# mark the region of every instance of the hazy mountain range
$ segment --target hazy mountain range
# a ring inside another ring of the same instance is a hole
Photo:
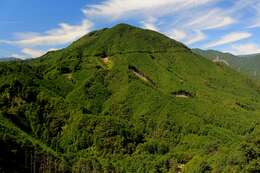
[[[1,59],[0,57],[0,62],[9,61],[21,60],[19,58],[13,57],[2,57]]]
[[[217,57],[221,60],[225,60],[230,66],[238,71],[255,78],[260,79],[260,54],[246,55],[236,56],[229,53],[224,53],[217,51],[213,50],[209,50],[193,49],[193,53],[194,52],[207,58],[211,60],[215,60]]]

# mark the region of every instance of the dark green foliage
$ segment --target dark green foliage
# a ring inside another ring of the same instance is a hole
[[[34,168],[39,172],[69,172],[75,173],[94,172],[105,172],[109,173],[124,172],[152,172],[156,173],[173,172],[200,173],[215,172],[259,172],[260,142],[260,116],[260,95],[259,84],[236,72],[223,64],[216,64],[195,54],[184,45],[156,32],[140,29],[125,24],[121,24],[112,28],[91,32],[65,49],[51,52],[37,59],[22,61],[0,62],[0,172],[31,172]],[[29,166],[25,164],[27,159],[35,159],[35,164]],[[26,153],[34,153],[37,157],[27,158]],[[41,167],[40,162],[47,168],[40,171]]]

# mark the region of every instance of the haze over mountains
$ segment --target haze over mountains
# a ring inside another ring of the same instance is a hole
[[[1,59],[0,57],[0,62],[9,61],[19,60],[19,58],[13,57],[2,57]]]
[[[260,127],[260,87],[259,83],[248,78],[222,63],[215,63],[195,53],[186,46],[159,33],[134,27],[126,24],[120,24],[113,27],[91,32],[64,49],[50,52],[39,58],[21,61],[0,62],[0,172],[9,173],[30,172],[34,170],[45,173],[54,172],[82,173],[97,172],[177,172],[193,173],[214,172],[259,172],[260,159],[259,139]]]
[[[214,59],[218,58],[221,60],[225,60],[230,66],[238,71],[250,76],[254,78],[260,79],[260,54],[244,55],[236,56],[229,53],[223,53],[218,51],[210,50],[193,49],[193,53],[194,52],[207,58],[211,60],[216,60]]]

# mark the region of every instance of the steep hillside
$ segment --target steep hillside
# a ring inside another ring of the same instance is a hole
[[[156,32],[145,30],[124,24],[120,24],[112,28],[91,32],[65,49],[51,52],[37,59],[17,62],[0,63],[0,125],[1,153],[7,153],[0,156],[0,171],[5,172],[19,172],[23,169],[28,172],[34,169],[44,172],[71,172],[75,173],[100,172],[183,172],[189,173],[196,172],[259,172],[259,162],[260,150],[259,146],[260,118],[260,99],[259,86],[251,80],[222,64],[217,64],[194,53],[184,45]],[[26,159],[37,161],[28,165]],[[18,167],[12,167],[13,162]],[[4,161],[8,157],[9,162]]]
[[[254,78],[260,79],[260,67],[259,69],[260,63],[260,56],[259,54],[249,55],[234,56],[234,55],[227,53],[223,53],[218,51],[210,50],[193,49],[192,51],[202,56],[211,60],[213,60],[217,57],[226,61],[230,66],[238,71],[239,71]]]

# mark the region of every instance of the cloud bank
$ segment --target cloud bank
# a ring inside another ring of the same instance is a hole
[[[109,26],[115,23],[120,23],[126,21],[135,21],[134,24],[145,28],[163,33],[172,38],[185,43],[190,46],[209,48],[217,48],[221,50],[227,50],[235,52],[239,52],[237,49],[243,50],[245,54],[256,52],[260,52],[256,43],[242,42],[254,36],[252,29],[260,27],[260,1],[256,0],[252,0],[248,1],[244,0],[231,1],[223,0],[150,0],[105,0],[98,3],[87,4],[82,10],[84,17],[79,24],[75,25],[62,22],[56,27],[42,33],[26,32],[17,34],[15,40],[0,40],[0,43],[15,45],[21,48],[21,54],[35,57],[41,55],[47,50],[60,47],[68,44],[79,38],[95,28],[95,24],[101,24]],[[251,16],[248,20],[248,12]],[[235,42],[240,44],[233,45]],[[229,5],[222,5],[226,3]]]

